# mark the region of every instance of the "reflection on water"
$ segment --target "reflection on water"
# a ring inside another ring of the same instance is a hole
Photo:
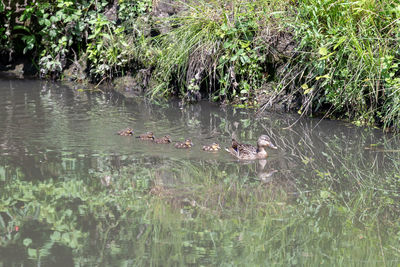
[[[400,185],[399,140],[391,135],[385,136],[378,130],[355,127],[344,122],[300,119],[293,115],[265,113],[257,117],[252,111],[228,108],[222,109],[208,102],[181,107],[178,102],[149,102],[141,98],[128,100],[112,93],[98,93],[74,89],[58,84],[24,80],[0,80],[0,197],[3,202],[0,206],[0,266],[17,265],[51,265],[62,261],[67,265],[129,265],[268,264],[317,264],[338,262],[357,265],[364,263],[398,265],[400,256],[400,227],[398,222]],[[279,149],[271,152],[267,160],[239,162],[222,150],[217,153],[208,153],[201,150],[202,146],[217,142],[223,147],[229,146],[233,132],[242,142],[254,144],[260,134],[268,134]],[[169,134],[174,142],[161,145],[117,135],[118,130],[133,127],[136,136],[151,130],[158,138]],[[175,150],[173,143],[187,138],[193,139],[194,147],[187,150]]]

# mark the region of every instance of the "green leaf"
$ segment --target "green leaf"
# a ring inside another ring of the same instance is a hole
[[[28,248],[28,252],[29,258],[34,259],[38,258],[37,257],[37,251],[36,249]]]
[[[39,219],[40,211],[40,205],[36,207],[35,210],[34,215],[34,219],[37,220]]]
[[[326,56],[328,53],[328,49],[326,47],[323,47],[319,48],[319,49],[318,53],[323,56]]]
[[[346,42],[347,38],[346,36],[342,36],[338,41],[337,43],[333,48],[333,50],[336,50],[338,46],[339,47],[345,40]]]
[[[71,238],[70,240],[70,235],[67,233],[63,233],[61,237],[61,239],[63,242],[68,244],[69,242],[70,244]]]
[[[320,197],[323,199],[326,199],[330,197],[331,196],[330,192],[322,190],[320,193]]]
[[[32,242],[32,239],[28,238],[25,238],[23,241],[24,246],[29,247],[29,246]]]
[[[111,36],[108,34],[107,33],[103,33],[102,36],[103,37],[107,39],[111,40]]]
[[[309,94],[312,90],[314,88],[308,88],[304,90],[303,94],[305,95]]]
[[[60,20],[59,19],[59,18],[55,16],[51,16],[50,19],[51,22],[54,23]]]
[[[20,25],[16,25],[18,26],[14,26],[13,29],[14,30],[23,30],[29,33],[31,33],[30,29],[28,27]]]
[[[223,48],[226,49],[230,47],[231,45],[231,43],[227,41],[223,44]]]
[[[325,79],[329,79],[330,78],[329,74],[327,74],[322,76],[318,76],[314,79],[319,80],[324,78]]]
[[[5,225],[5,223],[3,219],[1,213],[0,216],[0,226],[3,228],[7,227]]]
[[[242,64],[250,63],[250,58],[245,54],[240,56],[240,61],[241,59]]]
[[[50,37],[56,37],[57,35],[56,31],[54,30],[50,30],[49,33]]]
[[[66,211],[65,209],[65,215],[68,217],[70,217],[72,214],[73,213],[71,209],[67,209]]]
[[[319,60],[323,60],[327,59],[334,54],[335,54],[335,52],[331,52],[333,53],[330,53],[327,55],[323,57],[319,58]]]
[[[50,237],[52,241],[59,241],[61,237],[61,236],[60,232],[56,231],[50,236]]]
[[[45,18],[44,23],[46,26],[50,26],[51,24],[50,20],[46,19]]]

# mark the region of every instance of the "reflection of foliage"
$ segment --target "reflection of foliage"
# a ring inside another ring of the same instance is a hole
[[[344,169],[338,173],[346,187],[334,187],[338,178],[331,171],[321,168],[310,172],[307,164],[303,174],[298,177],[298,198],[290,197],[294,189],[287,181],[276,182],[263,185],[244,176],[239,179],[226,170],[222,172],[218,163],[186,164],[177,163],[152,170],[138,167],[125,167],[116,172],[107,171],[93,172],[86,182],[73,180],[60,182],[50,180],[40,183],[17,181],[9,182],[0,189],[0,222],[1,252],[12,248],[26,257],[27,261],[38,263],[57,259],[57,253],[67,254],[69,248],[72,252],[70,261],[77,263],[92,263],[125,264],[133,260],[136,264],[147,265],[150,261],[156,264],[220,264],[228,262],[232,264],[261,264],[267,261],[283,264],[312,264],[364,259],[374,262],[381,260],[380,247],[385,249],[385,260],[393,260],[400,255],[390,247],[396,247],[399,227],[393,212],[398,212],[396,192],[361,186],[346,179],[348,172]],[[396,187],[395,179],[387,183]],[[16,263],[16,259],[4,258]],[[381,242],[371,242],[380,238]],[[314,182],[307,180],[312,177]]]
[[[239,109],[226,113],[214,112],[207,109],[199,110],[199,106],[185,107],[184,112],[171,115],[168,109],[131,105],[138,109],[137,114],[151,111],[156,133],[182,125],[185,131],[220,132],[222,141],[228,139],[234,130],[242,141],[253,142],[262,131],[268,134],[281,149],[267,161],[267,166],[279,171],[262,183],[255,173],[259,163],[241,163],[229,161],[221,155],[212,159],[187,159],[179,154],[172,158],[147,151],[139,156],[131,149],[111,154],[97,144],[105,140],[89,130],[82,131],[83,135],[92,135],[89,152],[69,152],[65,139],[72,133],[62,121],[75,114],[76,109],[65,112],[66,103],[56,101],[42,102],[47,107],[54,104],[53,112],[63,116],[53,118],[46,140],[57,140],[57,146],[43,156],[35,154],[30,146],[38,144],[27,138],[23,145],[9,143],[11,157],[1,156],[1,164],[8,167],[0,173],[0,196],[0,265],[44,265],[59,262],[61,256],[78,265],[201,265],[265,265],[265,262],[278,265],[350,264],[366,260],[373,263],[384,261],[397,264],[400,257],[398,249],[399,231],[400,158],[397,152],[389,153],[398,147],[395,141],[383,138],[371,147],[371,131],[334,126],[327,129],[323,122],[300,122],[287,129],[295,119],[287,116],[269,116],[255,120]],[[24,149],[35,155],[35,164],[46,158],[47,163],[33,165],[58,170],[54,172],[41,171],[32,182],[32,170],[19,169]],[[97,105],[86,114],[98,124],[100,115],[115,114],[103,121],[114,118],[116,112],[105,112],[106,99],[93,99]],[[68,175],[62,170],[67,161],[71,166]],[[33,120],[23,125],[34,132]],[[17,141],[29,133],[14,133]],[[98,153],[82,160],[81,153],[94,153]],[[57,180],[45,179],[53,175]],[[160,127],[160,121],[167,124]],[[13,168],[15,173],[7,174]]]
[[[135,191],[131,184],[121,184],[111,192],[105,187],[101,187],[100,181],[94,182],[91,188],[80,181],[72,181],[60,183],[49,181],[37,184],[29,182],[15,182],[4,187],[1,194],[2,200],[0,208],[2,225],[1,237],[1,246],[6,248],[13,244],[20,244],[20,249],[27,248],[27,253],[30,258],[39,262],[49,255],[49,250],[53,248],[56,243],[63,246],[70,248],[76,253],[83,251],[85,244],[81,241],[88,238],[89,232],[95,232],[103,236],[107,242],[107,234],[118,225],[120,220],[130,213],[134,213],[140,205],[134,204],[138,199],[135,195]],[[31,227],[39,223],[42,224],[40,235],[45,235],[40,243],[32,233],[38,230]],[[114,203],[117,198],[121,203]],[[15,231],[16,227],[20,228]]]

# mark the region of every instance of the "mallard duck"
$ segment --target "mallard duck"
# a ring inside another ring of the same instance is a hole
[[[126,128],[126,129],[118,131],[118,133],[117,134],[121,136],[132,136],[133,134],[134,133],[132,128]]]
[[[193,145],[192,141],[190,139],[186,139],[185,142],[177,142],[175,145],[175,147],[180,149],[185,148],[191,148]]]
[[[140,136],[136,136],[136,138],[140,138],[142,140],[154,140],[155,138],[153,132],[147,132],[147,133],[139,135]]]
[[[168,135],[165,136],[160,138],[157,138],[153,139],[153,142],[157,144],[164,144],[171,143],[172,141],[170,136]]]
[[[258,139],[257,143],[257,147],[247,144],[241,144],[237,142],[233,137],[232,141],[232,145],[231,148],[227,148],[226,150],[232,155],[239,159],[248,160],[260,159],[267,158],[268,155],[266,150],[264,149],[268,147],[273,149],[277,149],[278,148],[274,145],[272,143],[267,135],[261,135]]]
[[[214,143],[210,145],[204,145],[202,148],[202,150],[209,152],[215,152],[221,149],[220,148],[220,147],[218,143]]]

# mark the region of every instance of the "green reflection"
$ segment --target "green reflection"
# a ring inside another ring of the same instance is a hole
[[[266,183],[223,174],[217,164],[204,168],[199,164],[187,165],[185,169],[151,170],[139,167],[123,167],[118,174],[95,172],[85,182],[74,180],[62,182],[51,180],[32,182],[16,180],[1,187],[1,240],[0,257],[5,265],[52,265],[67,254],[75,265],[161,265],[267,265],[271,264],[288,265],[312,265],[329,264],[359,265],[363,263],[397,265],[400,255],[398,249],[399,236],[398,207],[398,193],[385,190],[385,185],[371,187],[358,185],[357,180],[346,189],[336,190],[332,188],[336,178],[328,172],[315,172],[314,179],[320,178],[311,191],[300,183],[291,184],[287,181],[277,181]],[[180,181],[178,177],[192,177]],[[310,175],[308,170],[304,168],[305,174]]]

